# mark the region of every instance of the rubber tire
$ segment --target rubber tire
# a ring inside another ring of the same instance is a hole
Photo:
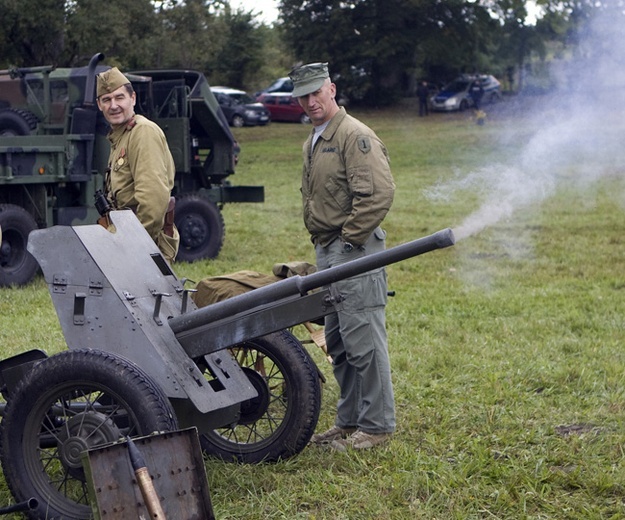
[[[101,421],[105,416],[102,411],[86,413],[75,409],[74,420],[70,419],[69,407],[60,404],[82,404],[78,397],[88,392],[96,392],[98,406],[118,405],[124,408],[120,419],[127,420],[131,427],[115,426],[125,435],[134,436],[147,435],[155,431],[171,431],[177,429],[176,418],[170,403],[160,387],[152,381],[144,371],[129,361],[109,353],[93,350],[75,350],[60,353],[35,364],[27,376],[19,383],[7,404],[0,428],[1,449],[0,456],[6,481],[17,503],[32,498],[37,498],[38,508],[25,514],[32,519],[82,520],[92,518],[83,469],[76,460],[81,448],[89,449],[96,445],[116,441],[110,430],[114,420]],[[74,435],[63,441],[64,430],[79,427],[84,436]],[[65,477],[65,487],[50,480]],[[55,404],[56,414],[50,414]],[[62,453],[68,453],[68,460]]]
[[[27,250],[27,242],[29,233],[39,227],[32,216],[22,207],[10,204],[0,204],[0,228],[2,228],[2,241],[0,245],[0,287],[7,287],[12,285],[19,286],[29,283],[35,276],[39,268],[37,261]]]
[[[238,128],[245,126],[245,121],[244,117],[238,114],[234,114],[231,121],[231,126]]]
[[[459,110],[461,112],[463,112],[467,110],[469,106],[468,102],[464,99],[460,101]]]
[[[198,195],[186,195],[177,199],[175,210],[175,223],[180,235],[180,244],[176,260],[190,262],[206,258],[216,258],[223,245],[225,233],[225,224],[221,212],[215,203]]]
[[[25,110],[13,109],[6,109],[1,111],[0,112],[0,136],[21,136],[30,135],[37,125],[38,121],[37,117],[33,114]]]
[[[273,462],[286,459],[300,453],[308,443],[317,425],[321,406],[321,385],[316,365],[301,343],[289,331],[283,330],[244,343],[230,350],[245,370],[252,370],[259,374],[260,364],[254,364],[260,356],[264,356],[263,368],[269,376],[265,381],[265,390],[272,388],[270,411],[265,411],[259,419],[252,423],[217,429],[200,436],[201,445],[207,455],[231,462],[250,463]],[[253,402],[242,405],[253,406]],[[256,399],[263,402],[262,396]],[[251,380],[259,382],[257,377]]]

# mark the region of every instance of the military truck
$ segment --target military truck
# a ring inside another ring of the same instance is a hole
[[[102,186],[109,153],[108,127],[95,102],[95,75],[110,67],[99,64],[105,56],[96,53],[87,66],[75,68],[56,68],[52,66],[21,68],[0,71],[0,227],[3,231],[0,252],[0,286],[27,284],[37,273],[38,265],[26,249],[28,235],[34,229],[60,225],[93,224],[99,217],[94,205],[94,194]],[[164,131],[176,165],[174,195],[176,199],[175,222],[182,238],[177,260],[191,262],[199,259],[216,257],[224,243],[225,226],[221,210],[224,203],[264,201],[263,186],[233,186],[228,179],[235,171],[239,150],[238,145],[204,75],[195,70],[145,70],[127,72],[137,95],[136,112],[156,122]]]

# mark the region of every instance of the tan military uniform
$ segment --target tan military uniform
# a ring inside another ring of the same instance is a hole
[[[141,115],[135,115],[129,124],[113,129],[108,135],[111,145],[109,160],[109,172],[106,179],[107,194],[116,209],[128,208],[133,210],[146,230],[155,242],[167,260],[173,261],[177,252],[179,243],[179,235],[174,226],[172,236],[167,236],[163,230],[164,221],[174,183],[175,171],[174,162],[168,147],[165,136],[159,126]]]
[[[315,244],[326,246],[339,236],[353,245],[364,245],[373,231],[378,227],[391,207],[395,187],[390,169],[388,153],[384,145],[371,129],[346,113],[342,107],[328,124],[316,143],[315,149],[311,151],[312,133],[304,144],[304,161],[302,183],[304,222]]]

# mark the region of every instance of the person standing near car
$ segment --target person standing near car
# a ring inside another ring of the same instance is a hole
[[[480,110],[481,104],[482,99],[484,94],[484,90],[481,79],[478,77],[473,83],[471,87],[471,96],[473,100],[475,110]]]
[[[317,268],[323,270],[385,249],[385,233],[380,226],[392,204],[395,188],[386,147],[373,131],[336,104],[336,85],[330,81],[327,63],[312,63],[294,69],[289,75],[294,85],[292,96],[296,98],[311,120],[314,128],[303,146],[304,161],[301,186],[304,222],[315,248]],[[335,313],[325,316],[325,333],[328,353],[333,358],[333,371],[340,388],[335,423],[329,430],[312,436],[311,443],[328,444],[337,450],[370,448],[388,441],[396,427],[395,408],[385,321],[385,308],[387,300],[386,270],[382,268],[333,284],[335,288],[345,298]]]
[[[426,81],[422,81],[417,88],[417,95],[419,102],[419,117],[427,116],[429,112],[428,101],[429,94],[429,90],[428,85]]]
[[[105,189],[107,198],[115,209],[131,209],[169,262],[173,262],[178,250],[179,236],[173,220],[173,198],[170,194],[174,184],[175,166],[164,133],[157,124],[140,115],[135,114],[136,95],[130,82],[116,66],[97,75],[97,104],[111,128],[108,137],[111,144],[108,166],[105,176]]]

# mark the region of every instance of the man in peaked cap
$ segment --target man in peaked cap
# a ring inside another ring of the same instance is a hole
[[[312,63],[295,69],[289,73],[295,87],[292,93],[312,121],[313,129],[303,147],[302,193],[304,222],[315,248],[317,268],[322,270],[384,250],[386,234],[380,226],[392,204],[395,188],[386,147],[371,129],[348,113],[336,103],[336,85],[330,81],[327,63]],[[383,268],[333,284],[345,298],[339,311],[325,317],[325,331],[328,354],[333,358],[333,371],[340,388],[335,424],[327,431],[312,436],[311,443],[326,444],[338,450],[370,448],[388,441],[396,426],[394,399],[385,323],[385,307],[387,299],[386,272]]]
[[[97,104],[111,128],[108,137],[111,144],[108,166],[105,176],[105,186],[107,198],[116,209],[131,209],[169,262],[173,261],[178,250],[179,234],[173,223],[173,199],[170,194],[174,184],[175,166],[164,134],[160,127],[143,116],[135,114],[136,95],[128,78],[115,67],[97,75]]]

